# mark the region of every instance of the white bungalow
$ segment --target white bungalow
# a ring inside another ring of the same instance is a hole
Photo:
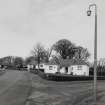
[[[39,64],[39,68],[41,72],[42,71],[45,73],[54,73],[58,72],[58,65],[56,64],[54,64],[50,62],[48,63],[43,63]],[[36,69],[38,69],[38,65],[36,65]]]
[[[30,64],[27,65],[27,70],[29,71],[34,68],[34,65]]]
[[[67,59],[66,60],[62,60],[60,66],[60,73],[63,74],[71,74],[71,66],[70,68],[71,64],[71,60]]]
[[[46,67],[47,68],[43,71],[46,73],[53,73],[53,74],[58,72],[58,65],[51,64],[47,64]]]
[[[80,75],[89,76],[89,66],[85,65],[72,65],[71,68],[71,74],[74,75]]]
[[[85,61],[81,60],[70,60],[66,59],[68,60],[63,60],[61,64],[61,66],[60,73],[65,74],[78,75],[83,75],[88,76],[89,74],[89,66]]]
[[[46,73],[53,73],[54,74],[59,72],[59,65],[54,61],[56,60],[52,59],[48,62],[50,63],[47,63],[44,71]]]
[[[44,63],[40,63],[38,68],[38,64],[36,65],[36,69],[45,69],[46,68],[46,64]]]
[[[29,71],[35,68],[36,62],[32,60],[31,62],[27,64],[27,70]]]

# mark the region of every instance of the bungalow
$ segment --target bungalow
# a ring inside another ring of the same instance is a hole
[[[46,67],[45,71],[43,72],[48,73],[53,73],[53,74],[58,72],[59,67],[57,66],[59,65],[53,64],[47,64]]]
[[[70,68],[71,64],[70,62],[72,61],[67,59],[66,60],[62,60],[60,64],[60,73],[63,74],[71,74],[71,66]]]
[[[56,63],[54,59],[52,59],[46,64],[45,71],[43,72],[48,73],[54,73],[52,74],[57,73],[59,72],[59,64],[58,66],[57,61]]]
[[[27,65],[27,70],[29,71],[34,68],[34,65],[30,64]]]
[[[41,63],[38,65],[37,63],[36,68],[37,69],[45,69],[46,68],[46,64],[45,63]],[[38,68],[38,66],[39,66],[39,67]]]
[[[27,64],[27,70],[29,71],[35,68],[37,62],[36,62],[32,60],[31,62]]]
[[[38,65],[36,65],[36,69],[38,69],[39,67],[40,71],[43,71],[45,73],[54,73],[58,72],[58,65],[51,62],[47,63],[40,63],[38,68]]]
[[[83,75],[88,76],[89,74],[89,66],[85,61],[81,60],[70,60],[66,59],[68,60],[63,60],[61,63],[60,68],[61,66],[60,73],[65,74],[78,75]]]

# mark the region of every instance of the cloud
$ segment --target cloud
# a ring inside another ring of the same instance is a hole
[[[103,56],[104,56],[104,48],[100,46],[105,44],[104,43],[104,30],[105,22],[104,17],[105,19],[105,14],[104,10],[105,8],[104,3],[105,5],[105,0],[89,0],[91,1],[85,0],[0,0],[0,44],[2,52],[1,56],[2,54],[3,56],[3,50],[5,54],[12,53],[12,51],[15,51],[17,55],[25,55],[25,50],[27,53],[29,49],[30,52],[30,50],[34,44],[35,43],[40,42],[49,45],[53,44],[56,41],[63,38],[66,38],[70,40],[78,45],[79,44],[88,48],[91,53],[93,52],[93,46],[94,26],[94,18],[92,17],[87,17],[86,15],[86,11],[89,5],[90,4],[94,2],[97,3],[98,7],[98,35],[99,39],[98,40],[103,43],[98,43],[99,47],[100,47],[100,51],[103,50],[103,51],[98,53]],[[5,49],[11,48],[11,50],[5,52],[4,48],[5,46]],[[2,44],[5,44],[4,47],[2,47]],[[28,46],[24,48],[23,46]],[[20,49],[22,49],[21,51],[20,53]]]
[[[31,30],[28,28],[32,28],[30,26],[30,7],[29,0],[0,0],[0,15],[1,13],[0,18],[0,25],[3,26],[1,25],[5,26],[5,27],[10,29],[10,31],[15,32],[20,32],[24,33],[25,32],[26,34],[27,30]]]

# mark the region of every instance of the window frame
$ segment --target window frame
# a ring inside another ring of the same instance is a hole
[[[77,68],[77,70],[82,70],[82,65],[78,65]]]

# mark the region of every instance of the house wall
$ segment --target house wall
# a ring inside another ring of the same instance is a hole
[[[88,76],[89,74],[89,67],[86,65],[75,65],[71,66],[71,69],[73,73],[73,75],[83,75]]]
[[[36,65],[36,69],[44,69],[46,68],[46,65],[42,63],[43,64],[39,64],[39,68],[38,68],[38,64]]]
[[[68,68],[68,73],[66,74],[71,74],[72,70],[73,71],[71,66],[69,67]]]
[[[27,65],[27,69],[29,72],[31,68],[32,70],[34,67],[34,65]]]
[[[66,72],[65,67],[62,67],[60,70],[61,75],[62,74],[65,74]]]
[[[67,68],[68,68],[68,72],[67,73],[66,68],[66,67],[63,67],[60,69],[60,73],[63,74],[71,74],[72,70],[71,67],[72,66],[68,67]]]
[[[58,66],[56,65],[46,65],[46,67],[44,71],[46,73],[54,73],[58,72]]]
[[[67,67],[68,68],[68,72],[66,71],[66,67],[63,67],[60,69],[60,73],[63,74],[71,74],[72,70],[71,67]]]

